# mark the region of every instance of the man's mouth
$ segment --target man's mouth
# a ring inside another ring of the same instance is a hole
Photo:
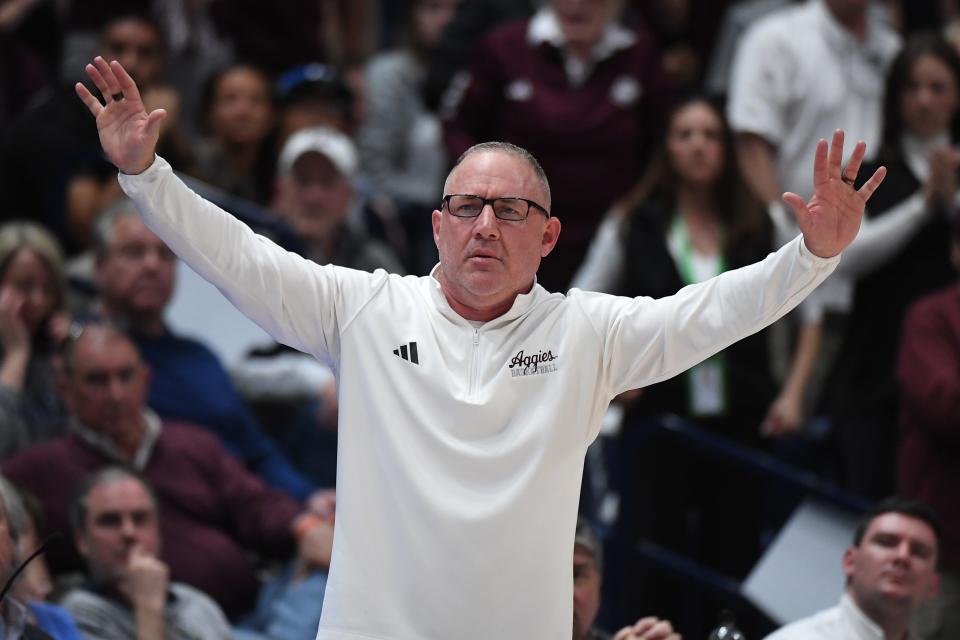
[[[500,257],[493,252],[483,251],[477,251],[472,253],[467,257],[470,259],[477,259],[483,261],[499,261]]]

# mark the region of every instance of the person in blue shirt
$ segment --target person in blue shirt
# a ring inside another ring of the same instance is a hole
[[[148,405],[164,419],[185,421],[210,429],[228,450],[272,486],[323,511],[331,492],[320,489],[297,470],[260,426],[252,412],[236,389],[221,362],[210,349],[198,341],[174,334],[164,322],[164,312],[174,290],[175,255],[139,219],[131,201],[120,201],[101,215],[95,227],[96,273],[100,296],[97,312],[128,330],[152,372]]]

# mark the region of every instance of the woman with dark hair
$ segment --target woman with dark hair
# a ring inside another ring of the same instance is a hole
[[[695,96],[680,101],[668,111],[666,132],[647,187],[615,208],[627,214],[611,214],[573,286],[631,296],[665,297],[686,285],[705,280],[724,271],[749,264],[765,257],[771,247],[770,228],[761,206],[751,198],[735,160],[731,136],[719,107],[707,97]],[[646,389],[639,403],[649,412],[664,411],[716,424],[722,431],[751,440],[773,396],[763,336],[753,336],[680,377]]]
[[[250,64],[236,63],[225,68],[211,77],[202,96],[202,126],[206,136],[196,150],[197,176],[218,187],[257,204],[266,205],[271,198],[276,156],[272,137],[275,121],[275,111],[271,78],[261,69]]]
[[[52,358],[55,347],[65,332],[67,321],[63,311],[65,282],[61,249],[52,235],[43,228],[28,222],[10,222],[0,227],[0,461],[27,446],[58,434],[65,426],[65,411],[57,393]]]
[[[896,353],[903,316],[910,304],[918,298],[953,281],[954,273],[948,258],[949,218],[955,214],[959,197],[957,171],[960,166],[960,151],[955,147],[960,139],[960,59],[954,49],[942,39],[924,36],[908,42],[891,67],[884,104],[882,145],[875,163],[887,165],[888,175],[868,207],[866,224],[874,225],[909,210],[923,211],[918,231],[902,240],[902,246],[880,267],[857,282],[853,306],[841,352],[827,384],[828,409],[835,416],[844,454],[845,474],[850,488],[873,498],[893,493],[898,430],[897,388],[894,373]]]
[[[621,533],[625,549],[634,549],[637,539],[649,540],[732,578],[741,580],[757,558],[758,545],[758,491],[737,469],[699,457],[663,438],[658,426],[666,415],[677,416],[744,444],[759,444],[758,428],[776,392],[769,366],[766,332],[746,338],[680,376],[643,389],[628,408],[617,454],[623,458]],[[679,102],[667,111],[665,135],[655,157],[653,176],[634,198],[617,206],[625,213],[608,218],[573,286],[632,296],[668,297],[683,287],[764,258],[771,251],[771,228],[761,204],[751,198],[734,157],[731,136],[720,108],[708,98],[694,95]],[[686,606],[691,602],[664,577],[638,567],[638,574],[646,577],[623,585],[628,602],[638,602],[668,618],[679,620],[695,618]]]

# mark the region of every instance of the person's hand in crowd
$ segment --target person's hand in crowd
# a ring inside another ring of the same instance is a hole
[[[167,594],[167,588],[169,584],[169,569],[163,562],[151,555],[145,553],[135,546],[130,554],[125,572],[118,585],[120,592],[138,609],[153,612],[162,612],[166,606]]]
[[[30,338],[29,331],[22,315],[25,302],[24,296],[11,287],[0,288],[0,348],[2,348],[4,357],[18,356],[23,357],[29,357],[30,347]]]
[[[928,207],[933,210],[951,210],[957,189],[957,172],[960,167],[960,150],[950,147],[943,147],[934,150],[930,157],[930,173],[924,188]]]
[[[674,631],[671,623],[667,620],[662,620],[655,617],[647,617],[639,619],[635,624],[623,628],[615,634],[613,640],[682,640],[682,636]]]
[[[760,432],[763,437],[782,437],[794,434],[800,431],[803,425],[803,417],[802,398],[784,389],[771,405],[761,425]]]
[[[322,518],[332,520],[335,518],[336,501],[336,493],[335,489],[320,489],[313,492],[306,500],[306,505],[309,512]]]
[[[817,146],[814,165],[814,194],[807,203],[795,193],[785,192],[782,199],[792,208],[807,248],[813,254],[823,258],[833,257],[841,253],[857,236],[866,203],[886,175],[886,167],[881,167],[857,190],[853,188],[866,148],[865,142],[858,142],[846,167],[841,170],[844,136],[843,131],[837,129],[830,144],[821,139]]]
[[[47,322],[47,332],[52,342],[57,345],[61,344],[68,338],[73,319],[66,311],[56,311]]]
[[[331,561],[334,531],[333,520],[323,518],[311,513],[307,513],[300,516],[294,526],[298,540],[298,548],[294,578],[296,580],[304,579],[312,571],[319,569],[324,570],[328,569]]]
[[[156,109],[147,113],[136,84],[118,61],[109,62],[98,56],[85,69],[88,75],[103,96],[103,104],[81,82],[75,85],[76,93],[95,117],[101,144],[108,159],[123,173],[136,174],[145,171],[153,162],[162,122],[167,115],[165,109]]]

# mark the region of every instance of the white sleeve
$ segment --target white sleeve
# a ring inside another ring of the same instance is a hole
[[[572,280],[571,287],[590,291],[609,292],[614,291],[625,267],[625,253],[621,233],[623,226],[623,215],[611,211],[605,217],[592,240],[586,257]]]
[[[234,367],[231,372],[234,381],[244,398],[250,401],[292,401],[317,398],[324,387],[334,380],[334,374],[328,366],[314,358],[295,352],[287,352],[266,357],[248,357]]]
[[[888,260],[910,241],[929,217],[923,194],[918,192],[890,209],[884,214],[876,218],[865,218],[854,241],[843,251],[843,259],[836,272],[858,279],[868,274]]]
[[[136,205],[146,224],[182,259],[201,276],[213,284],[242,312],[278,341],[321,358],[339,359],[339,334],[377,288],[386,283],[389,275],[380,270],[372,274],[329,265],[321,266],[283,249],[192,191],[175,175],[167,162],[158,156],[149,169],[138,175],[120,175],[120,185]]]
[[[578,301],[586,317],[598,333],[603,345],[601,367],[610,397],[629,389],[650,385],[672,377],[745,337],[771,324],[796,306],[831,273],[839,261],[839,257],[825,259],[814,256],[804,246],[802,236],[798,237],[758,263],[726,272],[707,281],[685,287],[674,295],[656,300],[642,297],[633,299],[585,292],[572,291],[570,295]]]

